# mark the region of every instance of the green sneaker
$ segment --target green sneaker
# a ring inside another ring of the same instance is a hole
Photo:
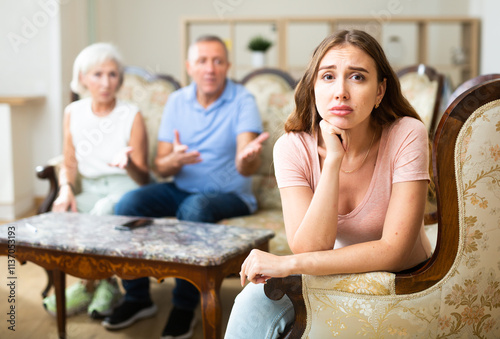
[[[88,307],[87,312],[91,318],[96,319],[101,319],[112,314],[113,309],[121,299],[122,295],[118,287],[116,280],[113,279],[111,283],[107,280],[101,280],[98,286],[95,291],[93,299]]]
[[[66,315],[69,316],[74,315],[86,309],[90,303],[92,299],[92,294],[86,291],[85,285],[81,281],[65,289],[66,305]],[[55,295],[54,294],[43,299],[43,305],[49,314],[56,316],[57,312],[56,301]]]

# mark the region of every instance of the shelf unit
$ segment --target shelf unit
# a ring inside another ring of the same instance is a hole
[[[364,29],[375,37],[382,45],[386,49],[387,32],[393,27],[402,27],[414,32],[412,38],[402,37],[403,43],[408,45],[411,52],[407,57],[414,64],[423,63],[434,67],[444,73],[455,73],[454,86],[479,74],[479,48],[480,20],[476,18],[466,17],[394,17],[384,20],[372,17],[292,17],[270,18],[244,17],[227,19],[207,18],[183,18],[182,23],[182,46],[181,51],[182,69],[185,69],[184,61],[187,57],[187,49],[190,43],[196,39],[192,31],[203,26],[203,34],[214,33],[210,30],[225,29],[225,35],[220,37],[229,42],[231,46],[238,42],[238,27],[257,25],[271,25],[274,36],[274,59],[269,66],[278,68],[288,72],[298,78],[302,73],[308,61],[312,48],[307,49],[308,55],[301,58],[301,64],[292,64],[289,57],[297,52],[304,53],[300,46],[292,46],[295,41],[291,41],[291,36],[290,30],[296,28],[295,32],[299,32],[301,26],[305,28],[316,26],[321,28],[316,30],[321,31],[316,38],[315,46],[323,37],[339,29],[350,28]],[[447,61],[434,62],[432,56],[436,51],[446,56],[449,52],[440,50],[443,44],[450,40],[457,41],[456,47],[461,56],[459,62]],[[253,68],[247,64],[238,63],[238,55],[245,52],[240,49],[229,48],[230,58],[233,64],[229,76],[237,79],[243,77],[237,72],[250,72]],[[438,35],[434,32],[440,27],[452,27],[451,33],[442,33],[441,41],[432,40]],[[300,37],[300,43],[310,43],[315,40],[313,36]],[[182,80],[184,84],[188,83],[188,76],[184,70]],[[395,69],[410,65],[393,63]]]

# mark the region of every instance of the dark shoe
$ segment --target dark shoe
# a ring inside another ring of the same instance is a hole
[[[194,315],[194,311],[190,311],[181,309],[174,307],[171,312],[168,320],[167,324],[162,333],[161,339],[187,339],[192,337],[196,319]]]
[[[111,329],[112,330],[125,328],[131,325],[135,322],[141,319],[153,316],[157,311],[157,307],[151,302],[138,302],[124,301],[121,305],[114,309],[112,315],[105,318],[101,324],[107,329]]]

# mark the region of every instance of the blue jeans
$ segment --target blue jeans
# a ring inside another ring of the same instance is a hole
[[[225,335],[225,339],[252,339],[256,338],[263,339],[271,339],[278,338],[283,332],[288,324],[292,322],[295,315],[292,303],[286,295],[281,299],[277,301],[269,299],[265,294],[263,284],[257,284],[249,283],[236,298],[233,306],[227,326]]]
[[[191,193],[180,190],[174,183],[154,183],[139,188],[124,195],[115,207],[115,213],[119,215],[154,217],[176,217],[180,220],[214,223],[226,218],[246,215],[250,213],[248,206],[236,195],[232,193],[214,193],[206,194]],[[199,303],[200,295],[196,287],[187,281],[180,279],[176,279],[176,286],[173,292],[173,303],[176,307],[187,310],[194,310]],[[151,301],[149,289],[149,278],[141,278],[132,280],[122,280],[125,291],[125,301]]]

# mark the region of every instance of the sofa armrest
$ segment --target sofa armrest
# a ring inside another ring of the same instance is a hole
[[[38,214],[45,213],[50,211],[53,203],[56,198],[58,191],[58,181],[56,173],[56,167],[53,165],[48,165],[44,166],[37,166],[36,168],[37,178],[49,180],[50,187],[49,188],[49,192],[40,206],[37,212]]]

